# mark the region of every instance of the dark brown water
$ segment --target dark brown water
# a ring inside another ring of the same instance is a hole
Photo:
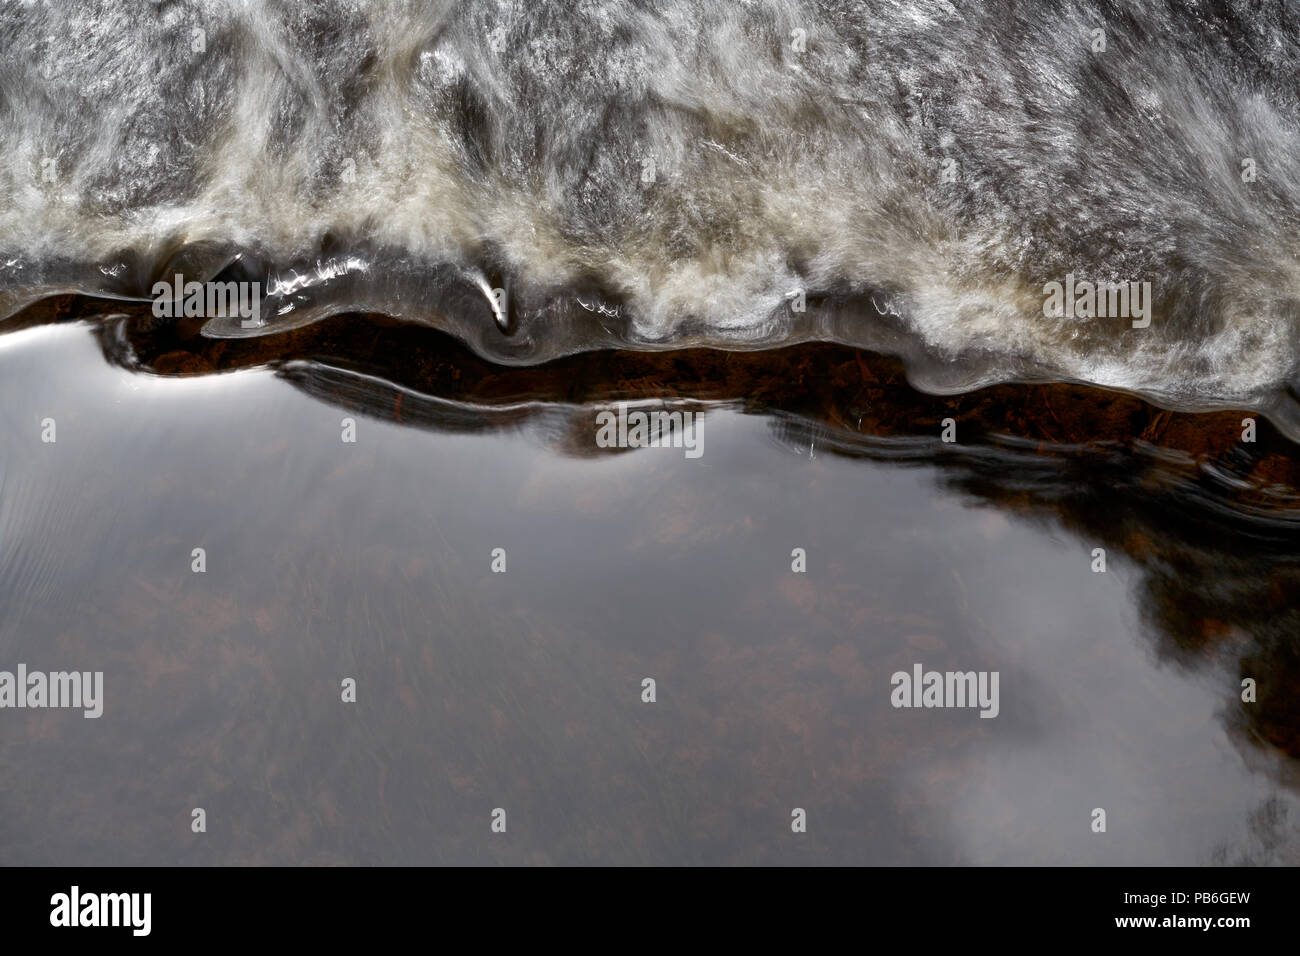
[[[1261,419],[1256,443],[1241,443],[1241,414],[1174,415],[1117,394],[1067,386],[1006,386],[948,399],[913,392],[891,360],[830,345],[761,352],[595,353],[522,370],[493,367],[439,334],[351,316],[252,342],[201,340],[195,322],[153,326],[145,309],[126,315],[63,299],[20,315],[0,341],[0,668],[103,670],[104,716],[92,721],[70,710],[0,710],[0,862],[9,864],[270,863],[602,863],[1167,864],[1300,862],[1300,453]],[[598,449],[595,415],[619,400],[667,399],[703,413],[704,455],[691,461],[678,449]],[[891,707],[890,675],[920,662],[928,669],[1000,672],[1000,714]],[[807,549],[807,573],[791,572],[791,549]],[[790,832],[794,807],[807,810],[807,833]],[[942,418],[957,421],[957,443],[940,441]],[[507,573],[491,573],[492,549],[506,549]],[[1241,702],[1244,677],[1258,681],[1258,701]],[[357,703],[340,700],[345,677],[357,679]],[[657,702],[641,702],[644,677],[657,680]],[[207,832],[190,831],[194,807],[206,809]],[[206,549],[207,572],[191,572],[193,548]],[[356,419],[357,443],[340,441],[345,417]],[[507,833],[489,829],[496,807],[507,810]],[[41,442],[43,418],[57,422],[57,442]],[[1089,828],[1096,807],[1107,810],[1107,832]],[[1090,570],[1097,547],[1107,550],[1107,573]]]

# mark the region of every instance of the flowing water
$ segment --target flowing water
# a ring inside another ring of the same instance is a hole
[[[932,391],[960,391],[1002,380],[1070,379],[1136,391],[1173,408],[1254,407],[1300,437],[1294,395],[1300,327],[1300,97],[1300,20],[1290,3],[1127,4],[664,0],[660,2],[352,2],[8,0],[0,32],[0,313],[59,290],[150,298],[157,280],[256,279],[267,299],[253,326],[214,317],[209,335],[263,335],[349,309],[399,315],[452,332],[498,362],[534,362],[594,347],[716,345],[740,348],[811,339],[846,342],[905,355],[914,381]],[[1135,329],[1127,317],[1043,317],[1044,286],[1072,275],[1091,282],[1150,283],[1149,327]]]
[[[0,708],[0,863],[1300,863],[1300,418],[1295,407],[1300,316],[1296,229],[1300,200],[1300,24],[1291,5],[876,2],[143,2],[6,0],[0,11],[0,669],[103,671],[103,712]],[[1000,674],[1000,712],[893,707],[890,676],[915,666]],[[602,447],[600,416],[621,404],[696,414],[702,450]],[[1150,283],[1149,318],[1044,314],[1046,285],[1067,280]],[[185,281],[255,288],[254,315],[184,309]],[[792,808],[807,810],[807,833],[791,832]]]

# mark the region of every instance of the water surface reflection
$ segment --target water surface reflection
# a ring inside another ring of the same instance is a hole
[[[104,670],[106,705],[101,721],[49,710],[0,713],[0,860],[9,863],[483,862],[758,863],[1108,863],[1297,862],[1299,455],[1262,420],[1256,444],[1240,443],[1240,415],[1173,415],[1124,396],[1069,386],[1007,386],[944,399],[912,391],[891,360],[827,345],[758,353],[589,354],[534,368],[496,368],[432,331],[348,316],[271,339],[210,342],[190,328],[67,298],[27,311],[0,338],[5,413],[0,419],[0,665]],[[594,443],[596,412],[619,400],[664,400],[705,411],[706,454],[695,462],[672,450],[602,450]],[[890,708],[889,675],[918,661],[936,669],[1001,671],[1001,716]],[[508,834],[488,832],[492,807],[508,809]],[[340,703],[339,680],[357,677],[358,703]],[[1089,811],[1107,808],[1109,833],[1089,832]],[[190,808],[207,809],[208,834],[190,833]],[[794,806],[809,810],[808,834],[789,832]],[[358,444],[340,442],[341,418],[358,419]],[[640,703],[642,677],[657,678],[658,703]],[[808,550],[808,574],[790,573],[793,547]],[[1258,680],[1258,703],[1240,702],[1241,678]],[[58,421],[57,444],[38,441],[43,417]],[[206,548],[208,573],[190,572],[191,548]],[[939,441],[942,418],[956,419],[960,442]],[[508,573],[489,573],[494,547],[507,549]],[[1097,547],[1108,552],[1107,574],[1089,571]]]

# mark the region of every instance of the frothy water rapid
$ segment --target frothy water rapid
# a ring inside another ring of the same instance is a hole
[[[761,347],[823,339],[897,353],[920,388],[947,393],[1007,380],[1075,380],[1134,392],[1174,408],[1253,407],[1300,436],[1294,396],[1300,340],[1300,89],[1300,17],[1287,3],[881,2],[695,0],[531,2],[5,0],[0,17],[0,317],[57,292],[148,299],[155,282],[173,278],[257,282],[265,296],[255,328],[218,316],[205,329],[213,337],[261,336],[345,311],[385,313],[448,330],[494,361],[523,365],[593,348]],[[1150,326],[1136,328],[1128,316],[1044,315],[1044,286],[1070,275],[1097,282],[1151,283]]]

